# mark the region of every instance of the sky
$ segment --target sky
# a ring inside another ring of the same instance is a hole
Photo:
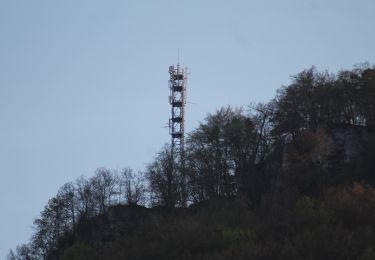
[[[180,64],[188,67],[189,74],[187,94],[186,125],[187,131],[193,130],[207,115],[226,105],[245,107],[252,102],[266,102],[273,98],[278,88],[290,83],[290,77],[314,65],[320,70],[336,72],[366,61],[373,65],[375,61],[375,0],[192,0],[188,1],[156,0],[124,0],[120,1],[74,0],[55,1],[47,0],[0,0],[0,229],[0,258],[5,257],[10,249],[28,241],[33,232],[32,223],[47,202],[64,183],[75,180],[82,175],[90,177],[98,167],[117,169],[128,167],[143,170],[164,144],[170,141],[166,125],[170,116],[168,81],[168,66],[177,63],[179,49]]]

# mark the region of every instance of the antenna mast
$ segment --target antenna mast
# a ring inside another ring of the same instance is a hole
[[[171,136],[171,146],[172,170],[173,174],[177,174],[177,171],[180,170],[181,176],[181,180],[184,188],[185,180],[185,175],[184,171],[185,165],[184,139],[185,133],[185,115],[186,97],[187,75],[187,68],[181,68],[179,64],[179,50],[178,53],[178,62],[176,67],[173,65],[169,67],[169,72],[170,76],[169,85],[170,91],[169,102],[171,105],[171,117],[169,120],[169,132]]]

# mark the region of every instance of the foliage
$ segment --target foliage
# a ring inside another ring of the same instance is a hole
[[[82,243],[77,242],[72,246],[66,250],[64,254],[60,259],[63,260],[81,260],[85,259],[96,260],[100,259],[100,258],[97,253],[94,249]]]

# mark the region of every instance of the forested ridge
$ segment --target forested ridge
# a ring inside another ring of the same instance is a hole
[[[375,67],[365,64],[350,70],[342,70],[335,74],[318,71],[313,67],[293,76],[290,84],[279,89],[274,99],[267,103],[251,104],[243,108],[224,107],[209,115],[186,138],[185,168],[179,172],[184,174],[172,174],[172,161],[169,144],[164,146],[144,170],[137,172],[129,168],[115,170],[103,168],[97,169],[91,178],[81,177],[74,181],[63,185],[34,221],[34,233],[29,242],[10,251],[7,259],[234,259],[375,259]]]

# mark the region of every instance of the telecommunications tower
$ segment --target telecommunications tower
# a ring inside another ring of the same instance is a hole
[[[179,62],[176,67],[173,65],[169,67],[169,75],[170,73],[169,85],[170,91],[169,102],[171,105],[171,117],[169,120],[169,130],[171,137],[171,152],[172,160],[174,163],[175,160],[179,162],[182,170],[184,167],[184,149],[185,113],[186,97],[187,75],[187,68],[180,68]]]

